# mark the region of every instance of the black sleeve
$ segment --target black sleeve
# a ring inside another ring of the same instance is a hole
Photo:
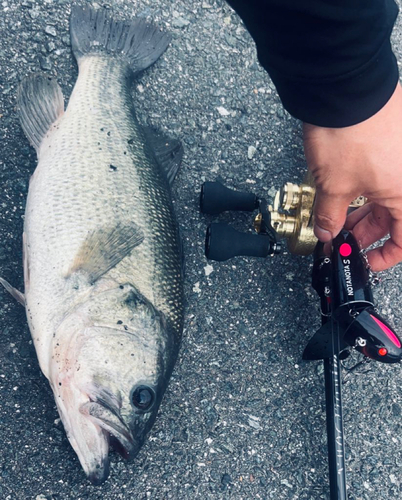
[[[260,63],[268,72],[275,85],[284,106],[292,115],[307,123],[328,127],[344,127],[358,123],[372,116],[384,106],[395,90],[399,78],[397,63],[390,44],[390,36],[399,9],[392,0],[226,0],[238,12],[256,43]]]

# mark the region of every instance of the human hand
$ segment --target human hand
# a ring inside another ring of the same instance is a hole
[[[321,242],[328,242],[336,236],[343,227],[352,231],[361,248],[365,248],[389,234],[389,238],[382,246],[368,252],[367,257],[374,272],[384,270],[402,261],[402,87],[398,84],[391,98],[383,108],[369,119],[356,125],[343,128],[324,128],[305,123],[303,127],[305,155],[309,169],[314,177],[317,190],[314,209],[315,224],[314,233]],[[347,216],[348,205],[361,194],[371,201]]]

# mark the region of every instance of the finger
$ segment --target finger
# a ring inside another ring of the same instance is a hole
[[[367,254],[368,260],[371,267],[374,272],[377,272],[385,270],[397,264],[402,261],[402,228],[398,228],[398,234],[399,240],[395,241],[392,237],[387,240],[383,246],[370,251]]]
[[[345,224],[345,229],[350,230],[352,230],[356,224],[372,211],[373,207],[373,203],[371,202],[370,202],[354,210],[354,211],[347,215],[346,221]]]
[[[316,236],[320,241],[325,243],[336,237],[344,226],[348,207],[350,202],[349,198],[337,196],[338,197],[330,196],[318,190],[317,191],[314,207],[314,232]]]
[[[387,235],[390,231],[393,220],[387,208],[385,208],[372,203],[372,210],[367,213],[368,214],[353,226],[353,234],[361,248],[366,248]]]

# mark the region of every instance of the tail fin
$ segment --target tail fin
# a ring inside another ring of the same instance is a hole
[[[170,36],[162,32],[155,26],[140,18],[135,18],[131,21],[115,21],[105,9],[95,10],[87,6],[73,5],[71,11],[70,30],[72,49],[77,60],[87,55],[105,53],[123,58],[130,66],[134,73],[138,73],[153,64],[166,49],[170,41]]]

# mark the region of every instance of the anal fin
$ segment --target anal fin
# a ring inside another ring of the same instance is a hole
[[[53,123],[64,113],[64,101],[61,89],[55,79],[46,75],[34,74],[24,79],[21,83],[18,92],[17,100],[21,124],[24,131],[31,144],[38,150],[43,139]]]

